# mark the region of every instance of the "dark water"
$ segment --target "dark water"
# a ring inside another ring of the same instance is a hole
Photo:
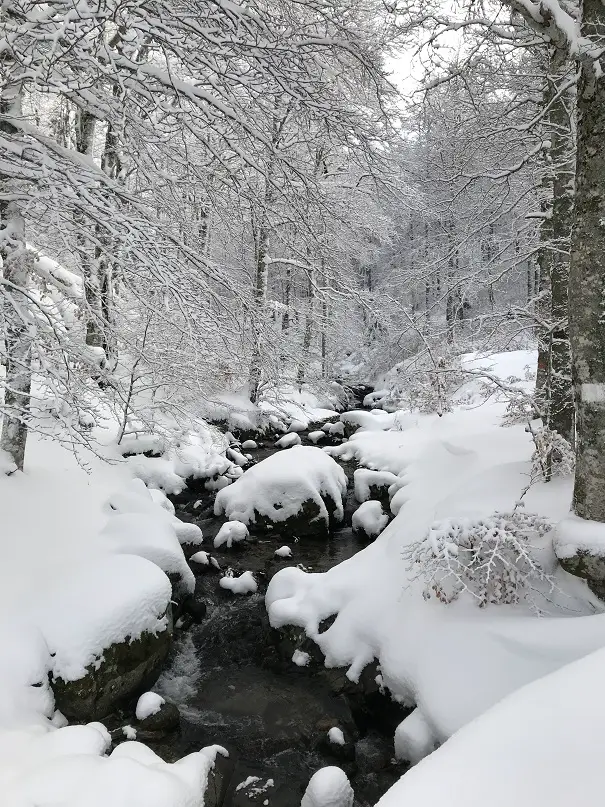
[[[172,760],[214,742],[228,748],[229,759],[220,761],[206,806],[251,804],[297,806],[311,775],[324,765],[339,764],[350,776],[359,805],[374,803],[402,772],[392,761],[392,731],[401,717],[396,705],[377,693],[370,696],[386,702],[364,700],[365,695],[343,688],[339,674],[333,682],[319,661],[304,668],[292,663],[292,648],[283,636],[269,626],[263,599],[268,582],[279,569],[296,564],[310,571],[324,571],[354,555],[365,545],[351,533],[350,517],[356,506],[350,483],[343,525],[332,533],[329,540],[308,540],[296,543],[279,533],[261,536],[229,550],[210,550],[223,569],[230,567],[237,572],[252,570],[260,587],[257,594],[237,597],[219,588],[220,571],[191,564],[197,576],[195,599],[204,601],[208,610],[202,621],[178,631],[170,663],[155,689],[180,707],[181,732],[150,745],[166,759]],[[174,499],[178,517],[201,525],[207,551],[224,520],[212,516],[213,495],[194,487]],[[344,733],[347,745],[340,747],[327,742],[327,731],[337,725]],[[292,559],[275,558],[274,550],[287,543],[293,551]],[[253,453],[258,461],[274,451],[274,447],[264,447]],[[352,481],[354,466],[346,463],[345,470]],[[249,777],[258,777],[247,786],[237,787]]]

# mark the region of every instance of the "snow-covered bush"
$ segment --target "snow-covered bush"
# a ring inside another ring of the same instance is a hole
[[[451,519],[435,523],[421,540],[410,545],[403,553],[415,577],[425,580],[424,599],[434,597],[446,604],[456,600],[462,592],[469,592],[481,608],[489,604],[515,604],[528,595],[540,584],[554,585],[545,571],[532,553],[532,538],[542,537],[553,527],[549,521],[536,515],[517,511],[510,513],[495,513],[487,518],[473,519],[469,518]]]
[[[542,427],[538,430],[531,432],[534,443],[534,449],[531,460],[532,461],[531,480],[549,480],[555,476],[570,476],[574,473],[575,461],[575,456],[573,448],[567,440],[557,432],[546,427]]]

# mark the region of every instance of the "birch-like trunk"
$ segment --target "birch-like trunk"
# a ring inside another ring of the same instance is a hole
[[[28,299],[24,293],[30,286],[34,255],[27,249],[25,234],[25,223],[19,203],[19,190],[14,179],[0,175],[0,254],[2,258],[2,318],[5,366],[3,416],[0,448],[9,453],[19,470],[23,470],[28,430],[32,378],[31,363],[32,359],[31,350],[34,325]],[[21,103],[22,85],[20,80],[10,76],[14,68],[6,54],[3,59],[4,74],[8,76],[2,88],[0,98],[0,132],[12,139],[18,137],[18,131],[11,121],[20,118],[22,114]]]
[[[262,378],[262,337],[267,300],[268,278],[267,249],[269,236],[267,228],[263,222],[259,228],[256,240],[255,271],[254,300],[253,345],[249,376],[249,397],[252,402],[257,402]]]
[[[569,327],[572,355],[572,366],[577,423],[576,468],[573,504],[575,513],[580,517],[605,522],[605,329],[604,325],[605,255],[605,78],[601,77],[590,64],[583,63],[578,90],[578,120],[574,223],[572,236],[569,292]],[[584,0],[583,10],[582,36],[605,38],[605,7],[600,0]]]

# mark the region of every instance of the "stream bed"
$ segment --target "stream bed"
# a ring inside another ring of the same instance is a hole
[[[204,530],[204,545],[221,565],[221,573],[212,566],[192,567],[197,575],[194,602],[199,612],[197,620],[184,619],[175,633],[175,640],[168,666],[154,689],[180,708],[180,730],[148,744],[168,762],[207,745],[218,743],[227,749],[230,757],[218,760],[206,801],[206,807],[226,807],[257,804],[267,807],[297,807],[311,775],[321,767],[337,764],[346,771],[354,788],[358,805],[373,805],[404,770],[393,762],[393,730],[402,717],[402,709],[371,685],[368,693],[346,681],[342,671],[326,671],[321,664],[298,667],[292,660],[292,652],[282,635],[270,627],[263,599],[268,582],[279,569],[296,564],[309,571],[324,571],[354,555],[366,545],[351,532],[351,516],[357,506],[352,494],[353,463],[342,463],[349,480],[344,522],[332,532],[328,541],[306,539],[296,543],[276,531],[267,536],[257,537],[228,549],[211,550],[212,541],[225,519],[213,516],[213,494],[195,486],[172,498],[178,518],[196,523]],[[217,581],[228,567],[238,573],[250,569],[258,582],[258,593],[238,597],[220,588]],[[345,745],[330,743],[327,733],[333,726],[343,730]],[[251,454],[256,462],[277,450],[272,446],[262,446]],[[275,549],[285,544],[292,548],[293,558],[284,559],[274,556]],[[366,679],[372,682],[377,670],[369,667]]]

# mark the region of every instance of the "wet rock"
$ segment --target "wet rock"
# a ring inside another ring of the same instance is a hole
[[[200,596],[194,595],[184,602],[183,609],[184,613],[190,617],[193,623],[198,624],[203,621],[207,614],[207,608],[208,608],[206,600]]]
[[[234,762],[232,758],[218,754],[216,758],[214,767],[208,778],[207,788],[204,795],[204,807],[222,807],[226,802],[226,796],[231,786],[232,782],[234,767]]]
[[[172,703],[164,702],[156,713],[148,716],[134,724],[137,734],[137,739],[143,740],[155,737],[164,736],[178,729],[180,721],[180,714],[177,706]]]
[[[569,573],[584,579],[593,593],[602,600],[605,600],[605,556],[601,555],[593,554],[585,550],[578,550],[577,553],[569,557],[559,557],[559,562],[564,569]]]
[[[355,758],[359,774],[375,773],[390,767],[394,752],[391,744],[382,737],[373,731],[355,743]]]
[[[75,681],[68,681],[58,678],[51,681],[57,708],[69,719],[81,722],[98,721],[105,717],[121,703],[146,689],[150,689],[158,678],[169,651],[172,633],[168,629],[157,634],[144,632],[139,639],[114,644],[105,650],[97,661],[89,666],[84,677]]]

